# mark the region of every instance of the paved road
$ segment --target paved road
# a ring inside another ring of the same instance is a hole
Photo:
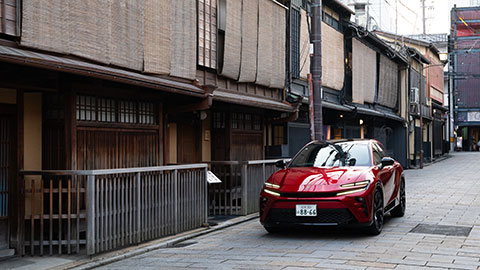
[[[426,167],[422,170],[411,170],[406,172],[407,182],[407,212],[405,218],[387,218],[383,233],[376,237],[367,236],[352,229],[347,231],[338,229],[290,232],[282,235],[270,235],[265,232],[259,222],[255,220],[183,243],[187,246],[158,250],[102,267],[101,269],[237,269],[424,269],[480,269],[480,153],[457,153],[448,159]],[[435,228],[439,225],[468,227],[472,228],[468,236],[453,236],[445,235],[448,231],[442,231],[437,234],[415,233],[409,232],[419,224],[428,224],[430,229]]]

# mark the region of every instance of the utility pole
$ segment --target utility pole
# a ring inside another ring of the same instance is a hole
[[[312,120],[314,123],[314,140],[323,140],[323,124],[322,117],[323,119],[322,106],[322,58],[321,45],[322,39],[321,35],[322,13],[322,0],[312,0],[311,8],[312,12],[312,41],[314,50],[313,53],[311,68],[312,79],[313,93],[313,105],[314,117]]]
[[[425,0],[422,0],[422,11],[423,27],[423,34],[426,34],[426,22],[425,7]]]
[[[424,158],[423,139],[423,132],[424,134],[423,127],[423,87],[424,83],[421,82],[420,88],[419,91],[419,110],[420,116],[419,114],[420,122],[420,164],[420,169],[423,169],[424,162]],[[424,72],[420,73],[423,74],[423,73]],[[423,66],[422,69],[423,71]]]

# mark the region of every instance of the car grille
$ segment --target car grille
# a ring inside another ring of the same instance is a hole
[[[280,197],[299,198],[318,198],[335,197],[337,196],[337,192],[299,192],[295,193],[281,193]]]
[[[266,222],[271,223],[275,223],[287,225],[290,224],[333,224],[342,225],[347,224],[355,220],[354,216],[353,216],[349,210],[344,208],[338,209],[317,209],[317,216],[313,217],[300,217],[296,216],[296,211],[293,209],[271,208],[267,216]]]

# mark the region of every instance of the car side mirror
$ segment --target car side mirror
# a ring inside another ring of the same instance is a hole
[[[286,165],[285,161],[283,160],[277,160],[279,161],[275,162],[275,166],[282,169],[285,169]]]
[[[387,166],[391,166],[394,165],[395,160],[393,158],[389,157],[383,157],[381,161],[381,168],[383,168]]]
[[[348,159],[347,163],[349,167],[350,166],[355,166],[356,162],[356,158],[351,157],[353,158]]]

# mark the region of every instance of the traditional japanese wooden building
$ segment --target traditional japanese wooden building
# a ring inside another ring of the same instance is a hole
[[[0,180],[0,249],[14,248],[20,254],[24,253],[26,244],[31,246],[30,251],[53,243],[70,251],[70,238],[64,238],[66,222],[74,217],[79,222],[78,231],[86,219],[80,208],[86,207],[86,197],[70,205],[71,187],[81,198],[86,192],[86,186],[77,185],[72,176],[72,184],[53,179],[49,187],[35,175],[26,175],[26,170],[40,175],[47,170],[89,170],[144,167],[205,162],[213,160],[229,161],[263,159],[267,126],[275,119],[295,114],[297,107],[285,101],[286,31],[287,8],[278,1],[263,0],[242,1],[166,0],[136,1],[54,1],[13,0],[0,2],[0,157],[2,174]],[[79,208],[76,216],[70,214],[70,206]],[[50,223],[43,223],[44,213],[49,213]],[[79,231],[76,245],[84,244]],[[51,197],[38,196],[48,191]],[[52,240],[52,230],[59,237]],[[44,239],[50,232],[50,242]]]

